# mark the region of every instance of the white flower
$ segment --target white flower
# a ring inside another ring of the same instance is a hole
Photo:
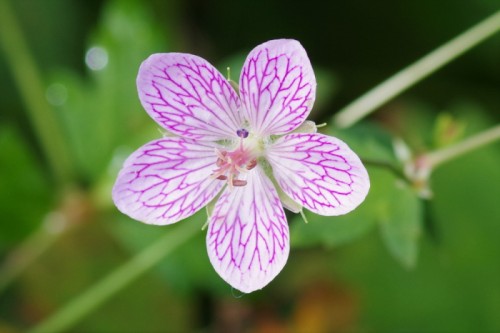
[[[219,72],[205,60],[194,55],[178,53],[153,54],[140,67],[137,84],[142,105],[155,121],[175,136],[155,140],[141,147],[127,159],[113,189],[113,198],[116,205],[122,212],[145,223],[163,225],[175,223],[192,215],[209,203],[222,191],[209,218],[207,237],[207,249],[210,260],[218,274],[232,286],[244,292],[251,292],[267,285],[284,267],[289,253],[289,230],[283,206],[297,213],[304,207],[318,214],[330,216],[344,214],[354,209],[364,200],[369,188],[369,179],[366,170],[357,156],[346,144],[336,138],[316,133],[300,133],[297,129],[305,122],[315,99],[316,81],[310,62],[303,47],[296,40],[272,40],[256,47],[247,57],[241,73],[239,95]]]

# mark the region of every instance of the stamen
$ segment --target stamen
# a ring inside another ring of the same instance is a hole
[[[246,171],[246,169],[245,169],[240,166],[236,164],[235,163],[234,167],[237,171],[241,173]]]
[[[224,161],[225,160],[227,155],[227,151],[223,151],[222,149],[222,151],[216,148],[215,147],[215,151],[218,158]]]
[[[232,181],[232,185],[236,187],[241,187],[246,185],[248,181],[235,179]]]
[[[249,170],[253,169],[257,165],[257,161],[258,160],[254,159],[252,160],[247,164],[246,169]]]
[[[244,174],[256,167],[257,163],[257,159],[252,157],[256,156],[251,154],[251,150],[244,145],[245,139],[250,135],[247,129],[238,129],[237,134],[240,138],[239,147],[235,147],[233,151],[226,151],[222,149],[215,148],[215,152],[217,158],[215,162],[216,168],[211,175],[211,178],[226,181],[229,188],[230,189],[234,187],[239,187],[247,185],[247,181],[239,179],[240,174]]]

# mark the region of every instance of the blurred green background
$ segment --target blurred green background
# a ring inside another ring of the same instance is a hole
[[[110,191],[123,159],[146,141],[162,136],[157,125],[146,115],[137,98],[135,79],[140,62],[154,52],[189,52],[206,58],[223,72],[229,65],[236,76],[248,52],[258,44],[274,38],[297,38],[307,50],[318,79],[318,95],[311,119],[329,124],[323,132],[343,138],[364,159],[376,160],[401,169],[392,147],[393,138],[402,138],[415,154],[446,147],[500,122],[500,38],[497,34],[351,128],[340,130],[332,127],[335,112],[389,76],[498,10],[498,0],[386,1],[297,1],[113,0],[70,1],[62,0],[0,0],[1,30],[0,87],[0,332],[24,332],[59,311],[98,281],[163,236],[178,232],[183,224],[192,224],[197,231],[152,269],[63,329],[68,332],[500,332],[500,146],[497,142],[456,159],[435,170],[431,178],[432,199],[422,200],[414,188],[384,166],[367,164],[373,186],[364,204],[351,214],[337,218],[308,215],[309,223],[290,213],[292,250],[287,264],[279,276],[263,290],[244,296],[221,280],[210,265],[205,249],[204,212],[173,226],[158,227],[141,224],[119,213],[112,204]]]

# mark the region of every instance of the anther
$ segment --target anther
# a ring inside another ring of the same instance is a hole
[[[245,186],[247,183],[247,181],[243,180],[233,179],[232,182],[232,186],[239,187]]]
[[[257,165],[257,161],[258,160],[254,159],[252,160],[247,164],[246,169],[249,170],[253,169]]]
[[[225,161],[227,155],[227,151],[222,150],[222,151],[216,148],[215,150],[217,157],[221,160]]]
[[[223,175],[219,175],[221,176],[216,177],[216,179],[221,180],[227,180],[227,176]]]

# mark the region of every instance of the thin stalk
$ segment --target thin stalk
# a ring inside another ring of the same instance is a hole
[[[425,56],[380,84],[345,107],[334,117],[335,125],[341,128],[349,127],[378,108],[385,103],[414,85],[478,44],[488,38],[492,36],[500,30],[500,11],[497,12]]]
[[[500,124],[490,129],[475,135],[449,147],[437,150],[424,155],[424,159],[428,167],[432,169],[448,161],[467,153],[471,151],[500,139]]]
[[[151,269],[169,254],[193,236],[199,231],[199,225],[195,223],[183,223],[169,231],[165,235],[124,264],[95,284],[70,302],[59,311],[29,331],[29,333],[42,333],[49,332],[54,333],[67,331],[79,321],[96,309],[111,297]]]
[[[43,80],[29,49],[24,35],[14,13],[11,8],[8,0],[0,0],[0,45],[3,49],[8,67],[12,72],[14,82],[18,89],[31,122],[53,175],[58,183],[62,184],[71,176],[71,164],[69,150],[65,143],[66,141],[59,125],[57,118],[45,97]]]

